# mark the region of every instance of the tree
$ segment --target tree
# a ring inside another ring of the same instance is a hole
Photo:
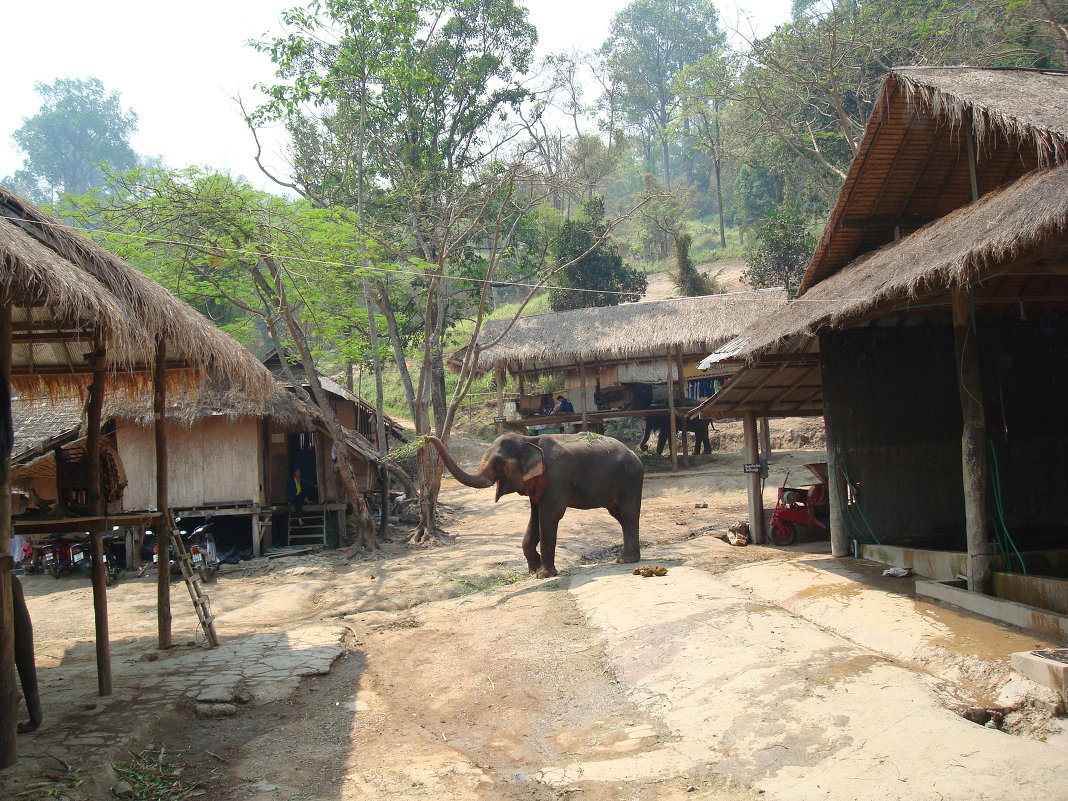
[[[417,433],[448,438],[458,401],[447,401],[443,348],[445,328],[477,284],[454,282],[478,262],[484,266],[481,278],[490,279],[512,245],[517,220],[538,202],[517,190],[526,173],[522,156],[509,158],[503,152],[513,133],[497,129],[504,117],[528,98],[520,79],[529,66],[536,35],[524,9],[511,0],[331,0],[286,12],[287,35],[256,45],[274,60],[278,83],[264,88],[271,99],[250,116],[250,122],[283,121],[293,134],[293,176],[276,179],[322,206],[337,202],[354,205],[366,194],[367,204],[359,225],[377,241],[391,243],[392,257],[420,273],[412,288],[420,293],[421,331],[417,376],[410,375],[394,300],[384,281],[375,281],[376,303],[384,315]],[[420,455],[421,513],[419,540],[436,532],[436,501],[441,471],[436,453],[425,448]],[[475,258],[473,254],[488,243],[488,258]]]
[[[625,88],[622,100],[631,120],[642,132],[649,142],[656,141],[660,144],[661,177],[665,185],[671,185],[673,176],[671,160],[671,124],[676,112],[679,99],[672,81],[677,73],[703,56],[723,46],[724,37],[718,26],[718,13],[711,0],[635,0],[615,16],[611,24],[609,39],[601,46],[614,75],[618,75]]]
[[[53,84],[35,83],[35,91],[45,100],[38,114],[24,120],[23,125],[13,133],[13,139],[21,150],[27,154],[22,170],[17,172],[12,182],[24,190],[35,188],[34,199],[52,201],[59,193],[82,194],[107,182],[107,170],[122,171],[136,166],[139,158],[128,142],[137,129],[137,115],[131,110],[123,110],[118,92],[107,92],[99,79],[57,79]]]
[[[605,241],[609,229],[605,221],[603,199],[596,198],[585,203],[583,217],[567,221],[562,227],[554,249],[558,264],[571,264],[563,270],[557,288],[549,291],[550,307],[555,311],[613,305],[640,300],[647,288],[645,273],[626,267],[616,245],[610,241]]]
[[[359,234],[355,215],[342,209],[322,209],[267,194],[229,176],[192,169],[172,172],[144,170],[116,177],[122,191],[112,198],[89,195],[75,199],[71,213],[90,226],[102,243],[179,294],[200,306],[209,300],[215,309],[228,307],[229,328],[247,339],[255,332],[264,331],[269,342],[300,364],[312,392],[301,399],[313,406],[334,441],[337,467],[358,527],[358,545],[368,550],[377,547],[374,523],[355,474],[350,449],[355,448],[372,463],[378,460],[371,444],[357,433],[343,429],[316,375],[316,362],[326,354],[356,359],[366,355],[367,336],[354,336],[374,324],[346,299],[358,293],[361,270],[356,266],[373,246]],[[406,480],[397,466],[385,464],[394,474]],[[288,376],[301,396],[301,383]]]
[[[791,297],[795,295],[814,250],[816,241],[809,229],[809,223],[795,207],[789,204],[784,204],[773,211],[756,229],[756,242],[747,255],[748,266],[742,277],[744,282],[755,289],[771,287],[784,287]]]
[[[778,172],[812,184],[826,206],[832,204],[858,147],[874,101],[886,74],[893,66],[954,64],[965,63],[978,66],[1032,66],[1045,55],[1028,42],[1028,32],[1034,24],[1019,13],[1020,0],[993,3],[989,0],[829,0],[819,3],[795,2],[795,18],[765,37],[748,42],[747,64],[729,97],[746,117],[744,124],[754,141],[774,139],[782,149],[783,164],[775,165]],[[786,193],[799,197],[808,191],[800,187]]]

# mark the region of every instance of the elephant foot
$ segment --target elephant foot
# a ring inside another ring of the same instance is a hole
[[[616,559],[616,563],[621,564],[632,563],[639,562],[641,558],[639,553],[631,555],[622,552]]]
[[[535,562],[528,562],[528,571],[531,576],[536,575],[541,568],[543,564],[539,561]]]
[[[550,578],[558,575],[558,571],[554,568],[543,567],[537,571],[535,575],[536,577],[541,579]]]
[[[36,731],[40,726],[43,720],[39,719],[35,720],[32,719],[28,722],[17,724],[17,729],[18,733],[30,733]]]

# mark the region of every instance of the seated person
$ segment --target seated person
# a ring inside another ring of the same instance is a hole
[[[557,402],[554,408],[554,414],[570,414],[575,412],[573,405],[565,395],[557,395]]]
[[[303,526],[303,505],[306,500],[314,501],[316,497],[316,485],[313,481],[302,478],[302,472],[300,468],[294,468],[292,476],[287,483],[287,501],[293,505],[297,526]]]

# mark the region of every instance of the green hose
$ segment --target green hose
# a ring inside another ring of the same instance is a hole
[[[1020,563],[1020,572],[1026,575],[1028,571],[1021,553],[1018,549],[1005,520],[1002,496],[999,463],[996,446],[993,441],[988,439],[988,448],[990,455],[990,474],[995,513],[994,518],[994,532],[1000,549],[1006,557],[1006,566],[1010,567],[1011,563],[1008,548],[1012,549]]]
[[[881,544],[868,520],[864,514],[859,502],[855,500],[853,504],[845,504],[845,510],[855,509],[863,523],[872,541],[877,545]],[[854,498],[856,498],[857,485],[852,482],[846,469],[844,460],[841,461],[843,475],[848,487],[853,490]],[[847,528],[853,529],[855,527],[847,523]],[[853,539],[860,539],[855,537]]]

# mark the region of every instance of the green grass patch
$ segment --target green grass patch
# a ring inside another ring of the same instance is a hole
[[[514,584],[529,577],[527,572],[512,568],[500,574],[475,579],[443,573],[439,574],[448,581],[457,585],[462,589],[457,597],[461,597]]]

